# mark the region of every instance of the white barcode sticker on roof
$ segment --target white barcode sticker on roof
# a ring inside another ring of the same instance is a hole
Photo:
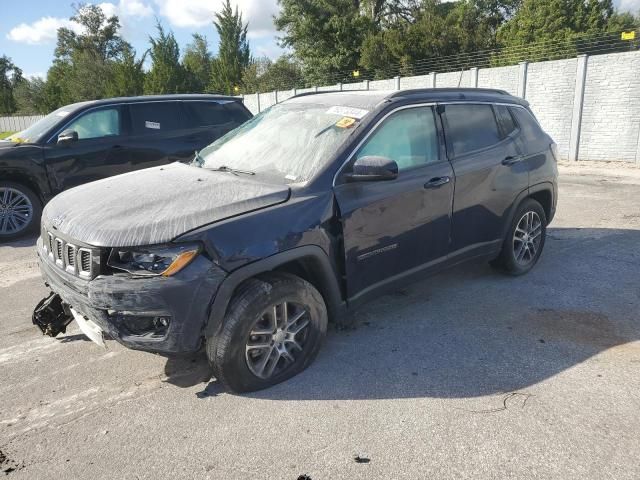
[[[369,113],[369,111],[364,109],[355,108],[346,106],[333,106],[325,113],[329,114],[333,114],[357,119],[362,119],[365,115]]]
[[[157,122],[145,121],[145,127],[151,129],[159,129],[161,128],[161,124]]]

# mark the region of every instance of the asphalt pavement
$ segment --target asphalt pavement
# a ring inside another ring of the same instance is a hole
[[[380,299],[353,313],[352,327],[343,331],[332,330],[316,362],[298,377],[268,390],[242,396],[225,393],[210,375],[204,356],[175,359],[129,350],[110,340],[105,350],[87,339],[74,325],[60,338],[43,337],[31,323],[32,308],[47,293],[36,267],[33,238],[0,246],[0,471],[12,478],[89,478],[93,480],[123,478],[299,479],[391,479],[490,478],[640,479],[640,169],[611,164],[603,166],[561,166],[559,209],[539,265],[526,277],[504,277],[483,263],[461,266]]]

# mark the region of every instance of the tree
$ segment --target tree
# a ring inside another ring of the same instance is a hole
[[[185,72],[183,67],[180,62],[180,54],[178,45],[172,32],[166,33],[159,21],[156,26],[158,32],[157,37],[148,37],[152,47],[149,52],[152,62],[151,70],[147,73],[144,84],[144,94],[162,94],[181,93],[185,91]]]
[[[144,87],[145,73],[143,69],[143,65],[146,58],[147,52],[144,53],[140,59],[136,60],[135,50],[127,45],[122,54],[122,59],[112,65],[112,69],[111,76],[107,83],[106,89],[106,93],[108,97],[129,96],[142,95],[144,92]]]
[[[283,55],[274,62],[265,57],[253,61],[245,70],[243,74],[243,91],[249,93],[289,89],[304,86],[304,76],[299,64],[293,60],[290,56]]]
[[[338,82],[349,78],[351,71],[358,68],[362,44],[368,34],[374,32],[375,21],[382,15],[382,4],[378,2],[373,3],[354,0],[279,0],[280,12],[273,22],[282,34],[280,46],[292,48],[296,59],[302,64],[307,83],[319,85]]]
[[[211,78],[208,90],[219,93],[231,94],[235,92],[235,87],[240,87],[244,70],[248,67],[251,61],[250,49],[247,39],[247,31],[248,25],[243,23],[242,16],[236,7],[235,11],[231,8],[230,0],[224,0],[222,11],[216,14],[214,24],[219,36],[219,46],[217,58],[213,59],[211,70]]]
[[[613,13],[612,0],[523,0],[522,4],[513,17],[498,31],[498,40],[505,47],[503,52],[494,60],[493,64],[502,64],[515,63],[521,60],[537,61],[569,57],[581,52],[588,53],[589,35],[604,32]]]
[[[46,82],[41,77],[35,77],[31,79],[24,79],[17,84],[14,90],[14,96],[18,114],[26,115],[41,114],[49,113],[45,100],[45,94]]]
[[[182,63],[186,73],[188,90],[192,92],[204,92],[210,81],[211,75],[211,69],[212,57],[206,36],[195,33],[193,36],[193,41],[186,48]]]
[[[81,26],[80,33],[65,27],[59,29],[55,52],[54,67],[57,71],[47,81],[54,81],[58,83],[47,88],[51,94],[49,100],[54,100],[55,96],[73,101],[89,100],[104,97],[111,75],[113,64],[121,60],[123,54],[131,49],[130,45],[119,36],[120,23],[117,16],[106,17],[102,9],[96,5],[79,5],[71,20]],[[64,71],[64,75],[59,75],[60,71]]]
[[[14,91],[17,85],[24,80],[22,76],[22,71],[14,65],[10,58],[3,55],[0,59],[0,114],[10,114],[16,112],[16,101],[14,97]]]

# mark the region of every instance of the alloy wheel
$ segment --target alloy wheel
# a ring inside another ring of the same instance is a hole
[[[291,302],[282,302],[267,309],[255,323],[250,333],[245,349],[247,366],[254,375],[262,379],[268,379],[291,367],[300,357],[305,347],[309,331],[310,319],[308,311],[304,306]]]
[[[0,234],[8,235],[17,233],[28,227],[31,222],[33,215],[33,206],[27,195],[19,190],[9,187],[0,187]]]
[[[534,261],[540,247],[542,232],[542,223],[538,214],[534,211],[527,211],[521,218],[518,223],[514,232],[513,241],[513,246],[514,258],[518,264],[525,266]]]

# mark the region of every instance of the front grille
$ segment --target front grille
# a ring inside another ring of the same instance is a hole
[[[85,247],[79,247],[45,230],[42,235],[42,245],[45,254],[55,265],[71,274],[88,279],[95,277],[98,273],[100,261],[100,254],[99,250]]]

